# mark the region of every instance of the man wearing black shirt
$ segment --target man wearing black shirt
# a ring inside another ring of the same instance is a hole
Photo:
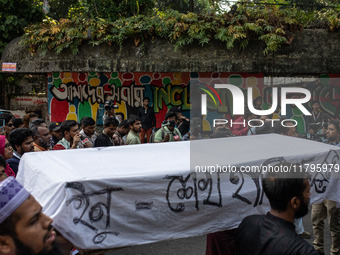
[[[95,147],[102,147],[113,146],[114,144],[113,140],[113,136],[116,131],[117,127],[119,124],[118,120],[114,117],[109,117],[105,119],[104,125],[104,129],[100,135],[99,135],[95,141],[94,146]]]
[[[308,213],[308,207],[310,195],[310,185],[308,181],[306,173],[294,173],[294,176],[282,176],[282,173],[269,172],[263,180],[263,189],[270,202],[271,210],[265,215],[254,215],[246,217],[241,223],[238,230],[236,243],[238,255],[294,255],[318,255],[319,253],[311,245],[295,232],[294,219],[302,217]],[[289,168],[291,164],[285,163]]]
[[[140,107],[139,110],[138,115],[140,119],[142,124],[142,128],[140,134],[140,139],[141,143],[144,143],[145,135],[146,133],[147,138],[147,142],[149,141],[152,131],[152,129],[154,129],[156,125],[156,122],[155,113],[152,107],[149,107],[150,99],[147,97],[146,96],[143,100],[143,107]]]

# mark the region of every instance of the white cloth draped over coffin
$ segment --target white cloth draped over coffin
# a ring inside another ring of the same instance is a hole
[[[264,213],[269,210],[268,202],[262,191],[261,184],[262,173],[195,173],[196,166],[250,166],[273,165],[283,161],[309,164],[315,168],[317,164],[328,164],[330,172],[325,173],[311,172],[312,194],[311,203],[326,199],[340,201],[339,171],[339,162],[340,148],[304,139],[271,134],[265,135],[204,140],[189,142],[180,142],[72,150],[26,153],[20,161],[18,179],[43,207],[45,213],[53,218],[55,227],[68,239],[77,246],[85,249],[102,249],[134,245],[199,235],[237,227],[245,216],[253,214]]]

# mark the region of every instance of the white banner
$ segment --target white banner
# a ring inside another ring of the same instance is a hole
[[[262,191],[261,183],[264,167],[281,162],[301,163],[308,167],[311,174],[312,193],[311,202],[321,201],[326,198],[340,202],[339,162],[340,148],[312,141],[272,134],[266,135],[182,142],[152,144],[46,152],[26,153],[21,160],[17,178],[44,208],[44,212],[53,218],[55,227],[68,239],[78,247],[85,249],[103,249],[134,245],[199,235],[237,227],[245,216],[258,213],[266,213],[269,209],[268,202]],[[196,173],[194,163],[198,155],[201,160],[199,165],[210,164],[235,167],[239,170],[243,167],[244,172],[229,172],[211,173],[202,171]],[[263,166],[257,172],[247,172],[247,167]],[[327,169],[322,171],[325,164]]]

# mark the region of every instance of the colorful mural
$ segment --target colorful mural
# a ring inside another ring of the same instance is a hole
[[[94,73],[48,73],[48,109],[51,121],[62,121],[66,119],[73,119],[79,121],[86,116],[92,116],[100,126],[104,112],[104,102],[108,100],[114,100],[119,107],[115,112],[122,112],[127,117],[138,112],[138,108],[142,105],[143,97],[149,97],[156,113],[157,127],[160,127],[167,110],[173,106],[180,106],[185,116],[190,117],[190,95],[190,83],[200,82],[210,85],[225,83],[236,85],[246,92],[248,87],[253,87],[253,98],[260,96],[264,99],[262,109],[267,109],[271,106],[272,86],[284,86],[280,84],[272,84],[264,81],[263,74],[229,73],[200,73],[196,72],[170,73]],[[311,82],[292,83],[288,86],[301,86],[310,90],[312,94],[312,99],[320,102],[322,111],[335,118],[339,116],[340,98],[340,75],[323,75],[319,79],[315,79]],[[231,94],[226,91],[219,91],[223,103],[217,106],[208,100],[209,115],[203,121],[203,130],[211,131],[212,119],[217,118],[232,118],[232,103]],[[304,133],[305,125],[304,119],[299,109],[290,107],[286,117],[298,120],[298,133]],[[280,117],[280,109],[274,113],[274,118]],[[299,95],[290,95],[294,97]]]
[[[108,100],[114,100],[119,107],[115,112],[122,112],[125,116],[129,116],[138,112],[138,108],[142,105],[142,99],[146,96],[150,98],[156,114],[157,127],[160,127],[166,113],[168,109],[174,106],[180,106],[184,114],[189,118],[190,102],[189,103],[190,92],[189,81],[209,79],[213,83],[221,82],[221,79],[229,78],[231,82],[241,83],[250,86],[257,84],[262,75],[221,73],[198,73],[194,72],[178,73],[116,73],[52,73],[48,74],[48,92],[49,112],[51,121],[62,121],[66,119],[73,119],[79,121],[85,116],[90,116],[96,120],[99,125],[102,124],[102,117],[104,113],[104,103]],[[258,85],[258,92],[253,95],[260,95],[261,87]]]

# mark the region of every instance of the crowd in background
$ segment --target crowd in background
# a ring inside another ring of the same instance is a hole
[[[139,110],[137,115],[130,115],[126,120],[124,114],[115,112],[115,107],[111,102],[107,102],[103,119],[103,128],[101,132],[97,132],[96,121],[90,117],[84,117],[79,123],[74,120],[65,120],[61,122],[54,122],[48,123],[35,112],[28,113],[22,118],[15,118],[9,113],[0,113],[0,121],[2,125],[0,139],[0,182],[10,176],[17,176],[20,159],[25,153],[52,150],[78,149],[94,147],[121,146],[145,143],[173,142],[180,141],[202,139],[208,137],[202,131],[202,118],[187,119],[178,107],[171,108],[166,114],[161,126],[157,130],[154,110],[150,105],[150,98],[144,98],[143,105]],[[209,138],[216,138],[274,133],[295,137],[300,137],[293,121],[286,121],[284,126],[277,120],[273,126],[272,116],[257,116],[246,110],[245,115],[235,117],[235,125],[231,126],[224,121],[216,122],[212,133],[208,135]],[[316,250],[323,251],[323,220],[328,217],[333,240],[331,250],[339,251],[340,240],[339,236],[340,222],[340,213],[334,201],[326,200],[318,204],[313,204],[312,211],[312,219],[315,238],[313,243]],[[305,137],[333,145],[340,146],[340,133],[339,122],[322,113],[318,102],[312,102],[312,115],[305,118],[306,132]],[[216,244],[222,244],[215,235],[211,233],[207,240],[207,254],[215,254]],[[310,233],[304,231],[301,217],[295,221],[296,233],[305,238],[310,238]],[[257,120],[259,123],[253,127],[247,125],[249,120]]]

